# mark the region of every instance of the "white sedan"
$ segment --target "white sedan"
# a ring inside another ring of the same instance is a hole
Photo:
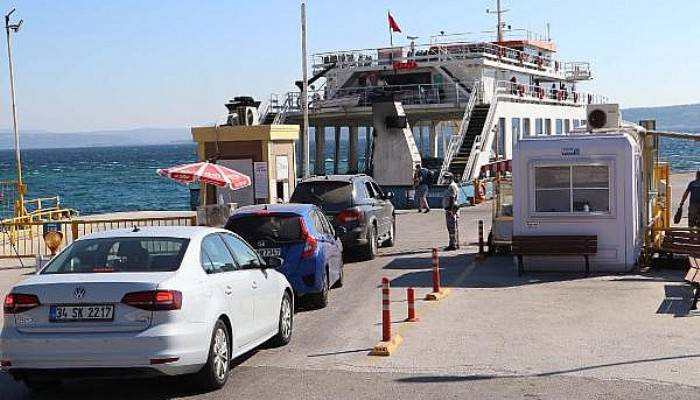
[[[227,230],[199,227],[153,227],[95,233],[79,239],[65,249],[38,273],[14,287],[4,300],[4,323],[0,338],[0,367],[31,388],[49,385],[67,377],[140,375],[144,374],[167,375],[191,374],[205,388],[216,390],[227,382],[231,360],[269,340],[278,345],[286,345],[292,336],[293,292],[285,277],[273,268],[280,265],[280,259],[263,261],[245,241]]]

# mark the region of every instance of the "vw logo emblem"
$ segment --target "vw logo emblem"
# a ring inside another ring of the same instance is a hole
[[[73,293],[73,296],[77,299],[81,299],[85,296],[86,292],[86,290],[82,287],[76,287]]]
[[[262,247],[266,245],[266,242],[263,240],[259,240],[261,241],[257,241],[259,242],[257,243],[259,247]]]

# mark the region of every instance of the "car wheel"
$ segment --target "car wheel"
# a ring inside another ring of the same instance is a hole
[[[312,294],[311,301],[314,308],[319,309],[325,308],[328,304],[329,296],[329,275],[327,271],[323,280],[323,286],[321,292]]]
[[[283,346],[287,344],[291,341],[293,326],[293,313],[291,297],[289,293],[285,292],[281,303],[278,327],[278,332],[276,336],[274,336],[271,342],[273,346]]]
[[[363,249],[363,255],[365,260],[371,260],[375,258],[377,254],[378,245],[376,227],[370,226],[367,230],[367,243]]]
[[[228,331],[223,321],[218,320],[213,330],[207,363],[198,374],[197,378],[199,386],[207,390],[214,390],[222,388],[226,383],[229,377],[230,359],[230,339]]]
[[[334,289],[341,288],[343,287],[344,275],[344,266],[342,263],[340,266],[339,273],[339,277],[337,281],[335,283],[332,288]]]
[[[392,247],[395,245],[396,225],[396,221],[395,217],[392,217],[392,222],[388,236],[388,238],[384,241],[383,245],[386,247]]]

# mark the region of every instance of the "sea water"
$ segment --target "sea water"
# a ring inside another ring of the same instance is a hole
[[[22,151],[23,173],[24,182],[28,184],[29,191],[27,198],[47,197],[59,195],[64,206],[78,209],[82,215],[106,212],[144,210],[188,210],[190,206],[189,188],[155,174],[157,169],[196,161],[196,147],[192,144],[155,146],[52,149],[31,149]],[[688,141],[663,139],[661,143],[660,159],[670,162],[673,172],[688,172],[700,169],[700,143]],[[0,150],[0,180],[15,180],[14,152],[10,150]],[[347,142],[342,140],[341,148],[340,173],[347,173]],[[331,140],[326,142],[324,159],[332,159],[334,150]],[[359,146],[359,162],[361,170],[364,163],[365,142],[361,140]],[[327,161],[325,171],[332,173],[333,163]],[[314,146],[311,146],[312,171],[315,157]],[[10,197],[0,194],[0,201],[5,201]]]

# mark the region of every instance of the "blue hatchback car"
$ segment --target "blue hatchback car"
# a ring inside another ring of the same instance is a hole
[[[342,287],[343,281],[342,243],[336,234],[331,224],[320,209],[316,206],[308,204],[278,204],[274,205],[259,205],[243,207],[235,211],[226,224],[225,228],[239,235],[255,248],[262,257],[281,257],[284,261],[279,271],[286,276],[296,295],[308,298],[315,307],[322,308],[327,305],[330,288]]]

